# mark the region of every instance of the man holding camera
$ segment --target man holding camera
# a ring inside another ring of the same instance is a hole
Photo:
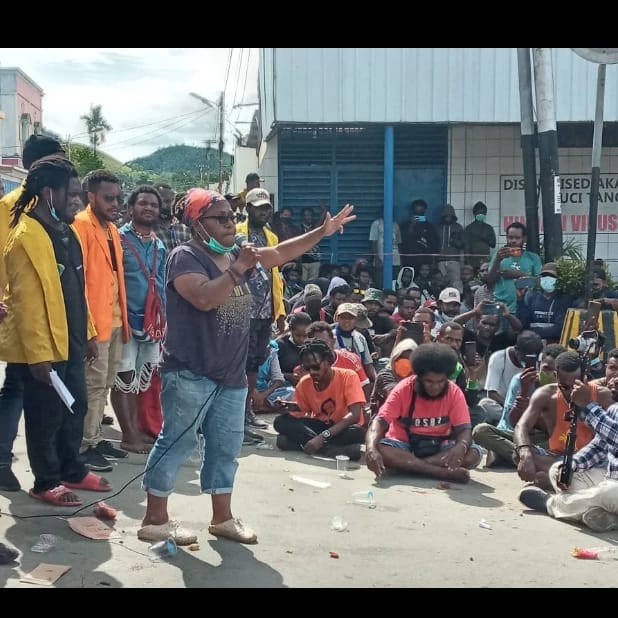
[[[531,482],[545,490],[551,490],[552,484],[549,474],[550,468],[565,452],[567,434],[569,430],[569,421],[565,420],[566,413],[577,400],[573,400],[574,385],[582,378],[582,359],[576,352],[568,351],[559,355],[556,360],[556,370],[557,384],[550,384],[537,389],[532,396],[527,408],[515,426],[514,441],[519,476],[523,481]],[[591,401],[597,401],[605,410],[614,403],[610,392],[607,388],[591,385]],[[580,450],[592,440],[594,433],[589,426],[579,422],[577,429],[576,450]],[[530,433],[534,427],[544,430],[549,437],[548,450],[532,445]]]
[[[536,487],[525,488],[518,496],[521,502],[530,509],[546,513],[555,518],[582,523],[595,532],[601,533],[618,529],[618,404],[612,402],[608,407],[600,404],[600,393],[595,397],[593,387],[577,379],[571,391],[571,404],[577,406],[577,411],[587,427],[594,431],[594,438],[574,455],[572,465],[574,473],[569,487],[565,489],[558,486],[558,480],[562,461],[555,462],[549,470],[549,479],[556,493],[552,495]]]
[[[524,249],[527,232],[526,228],[522,223],[514,222],[509,225],[506,230],[507,245],[496,252],[492,260],[487,281],[488,288],[493,286],[495,300],[506,304],[511,312],[515,313],[517,297],[515,281],[523,277],[535,277],[539,275],[541,270],[541,260],[537,254]]]

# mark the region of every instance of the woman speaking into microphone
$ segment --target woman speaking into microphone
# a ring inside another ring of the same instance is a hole
[[[248,352],[250,311],[252,299],[246,280],[259,262],[265,270],[292,261],[316,245],[322,238],[342,231],[345,224],[355,219],[352,205],[346,205],[336,216],[327,215],[322,225],[303,235],[271,247],[238,246],[235,241],[235,214],[227,200],[217,192],[192,188],[178,204],[176,214],[192,231],[192,240],[173,249],[168,258],[166,268],[166,298],[167,330],[163,344],[162,393],[163,427],[148,458],[143,486],[147,493],[147,508],[138,535],[140,539],[154,542],[173,537],[179,546],[196,542],[196,535],[182,528],[168,517],[168,504],[180,467],[194,450],[199,428],[204,438],[204,452],[200,475],[201,492],[211,494],[212,516],[208,529],[211,534],[244,543],[255,543],[258,539],[253,531],[232,515],[231,498],[239,453],[242,447],[247,389],[245,366]]]

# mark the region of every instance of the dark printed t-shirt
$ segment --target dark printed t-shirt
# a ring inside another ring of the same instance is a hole
[[[206,377],[220,385],[231,388],[241,388],[246,386],[245,364],[247,358],[252,297],[245,278],[240,285],[234,287],[230,296],[222,305],[209,311],[199,311],[176,291],[174,281],[178,276],[191,273],[199,273],[213,280],[223,273],[204,251],[190,242],[179,246],[172,250],[166,263],[166,297],[167,329],[163,344],[164,361],[163,372],[188,370],[198,375]]]

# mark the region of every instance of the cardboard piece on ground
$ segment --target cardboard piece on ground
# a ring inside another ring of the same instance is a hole
[[[84,537],[95,540],[106,540],[112,538],[118,538],[119,534],[105,523],[95,517],[88,516],[86,517],[77,517],[69,518],[67,521],[71,529]]]
[[[54,584],[59,578],[72,569],[72,566],[66,565],[59,565],[40,563],[34,570],[20,578],[20,582],[30,583],[39,585],[50,586]]]

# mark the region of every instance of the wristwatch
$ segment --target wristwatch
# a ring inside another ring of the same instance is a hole
[[[322,431],[320,435],[322,436],[325,441],[329,440],[331,436],[331,432],[327,429],[327,430]]]

